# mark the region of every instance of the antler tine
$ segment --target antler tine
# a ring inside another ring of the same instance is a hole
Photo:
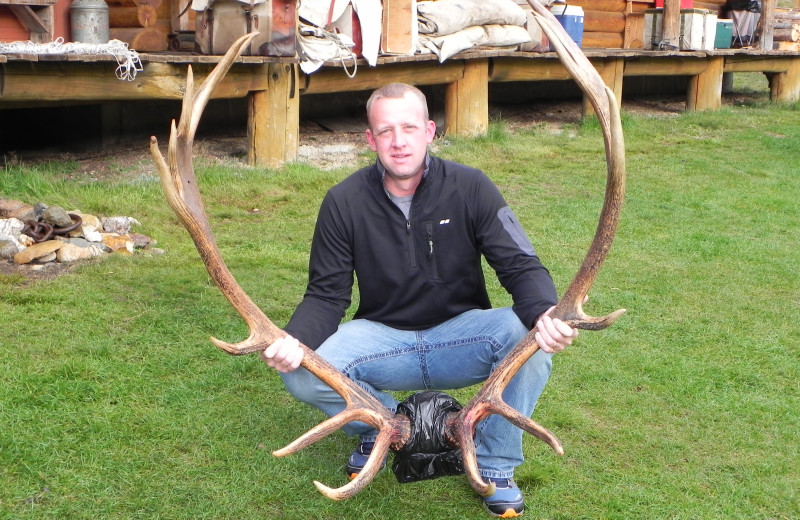
[[[173,120],[171,127],[167,161],[161,153],[155,137],[151,137],[150,150],[160,175],[167,200],[192,238],[209,273],[223,294],[248,325],[251,334],[244,341],[234,344],[211,338],[215,345],[230,354],[240,355],[264,350],[275,340],[286,335],[261,310],[239,285],[227,267],[215,242],[199,191],[193,168],[192,153],[193,140],[201,115],[213,90],[257,32],[238,38],[195,94],[192,70],[189,66],[180,120],[177,126]],[[343,398],[346,404],[344,411],[313,429],[285,448],[274,452],[279,456],[293,453],[323,438],[347,423],[356,420],[366,423],[379,430],[379,440],[365,468],[356,479],[336,490],[315,482],[320,491],[327,497],[339,500],[353,495],[365,487],[380,469],[380,463],[392,445],[403,446],[410,434],[410,425],[407,417],[394,415],[376,398],[342,374],[308,347],[301,344],[304,354],[301,366],[327,384]]]
[[[616,231],[625,191],[625,162],[624,141],[618,104],[612,91],[607,87],[586,56],[569,36],[552,13],[537,0],[527,0],[533,9],[542,30],[547,36],[567,70],[589,99],[594,108],[602,128],[607,159],[607,175],[605,199],[595,236],[581,267],[551,316],[556,317],[574,327],[592,330],[598,330],[608,327],[626,311],[622,308],[606,316],[597,318],[586,315],[582,309],[583,302],[609,250]]]
[[[537,0],[528,0],[543,31],[550,40],[560,59],[576,82],[589,98],[601,123],[607,160],[607,184],[604,202],[595,236],[584,261],[564,295],[550,314],[574,327],[595,330],[607,327],[626,311],[622,309],[601,318],[588,317],[582,310],[582,304],[609,250],[616,231],[625,189],[625,166],[624,143],[618,105],[612,91],[606,86],[595,69],[552,14]],[[546,442],[560,455],[564,453],[561,444],[552,433],[507,405],[502,398],[502,392],[519,369],[539,348],[532,330],[498,366],[475,397],[459,412],[448,419],[448,433],[461,448],[466,474],[474,490],[485,497],[494,493],[495,485],[485,483],[478,471],[474,442],[474,434],[477,424],[491,414],[500,414],[517,426]]]

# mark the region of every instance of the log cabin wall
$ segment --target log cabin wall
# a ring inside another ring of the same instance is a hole
[[[195,11],[186,8],[190,0],[106,0],[109,7],[110,38],[128,43],[130,48],[144,52],[163,51],[169,48],[171,39],[175,38],[177,34],[194,31],[195,23]]]
[[[584,28],[582,48],[642,48],[643,28],[643,18],[645,10],[655,8],[655,2],[648,0],[569,0],[568,4],[582,7],[584,14]],[[727,0],[695,1],[694,8],[711,10],[719,14]]]

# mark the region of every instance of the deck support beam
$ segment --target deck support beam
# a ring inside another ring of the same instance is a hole
[[[248,95],[248,112],[247,127],[248,149],[248,162],[251,166],[262,167],[278,167],[282,164],[296,160],[299,146],[299,94],[298,83],[299,79],[298,66],[294,64],[283,64],[275,63],[268,66],[268,86],[266,90],[254,91]]]
[[[455,56],[441,63],[431,57],[387,57],[376,66],[360,66],[355,77],[348,77],[339,66],[326,66],[311,74],[301,73],[295,60],[270,60],[259,57],[240,57],[212,94],[213,98],[247,98],[247,139],[249,164],[260,167],[276,167],[296,159],[299,146],[299,111],[301,95],[372,90],[390,82],[403,82],[415,85],[442,85],[445,89],[445,132],[454,135],[479,135],[488,132],[489,83],[561,80],[571,81],[569,73],[554,54],[485,52]],[[182,99],[188,63],[192,65],[196,83],[202,81],[219,59],[213,56],[190,56],[141,55],[144,68],[133,81],[120,81],[115,74],[116,64],[109,58],[77,60],[73,57],[8,56],[0,53],[0,108],[31,107],[59,103],[97,103],[160,99]],[[712,110],[721,107],[723,75],[738,72],[760,72],[769,76],[771,101],[790,103],[800,100],[800,53],[735,50],[666,52],[586,49],[586,55],[621,102],[624,76],[689,76],[686,109],[691,110]],[[591,114],[591,107],[584,101],[584,114]]]
[[[705,60],[706,67],[701,73],[691,77],[688,88],[687,97],[687,109],[691,111],[716,110],[721,107],[721,103],[724,63],[724,57],[718,56]]]
[[[489,73],[489,59],[481,59],[464,62],[464,73],[462,78],[447,84],[445,95],[445,133],[451,135],[471,136],[484,135],[488,131],[489,113],[488,93]]]

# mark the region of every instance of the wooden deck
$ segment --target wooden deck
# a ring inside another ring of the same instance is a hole
[[[330,63],[309,76],[301,72],[295,59],[241,56],[214,94],[215,98],[248,98],[248,163],[257,166],[274,167],[296,158],[299,144],[299,106],[304,94],[368,91],[393,80],[419,85],[445,85],[445,132],[462,135],[475,135],[487,132],[489,118],[488,87],[490,82],[569,80],[569,74],[553,52],[544,54],[489,50],[460,53],[440,64],[434,55],[382,56],[374,68],[360,61],[356,77],[349,78],[338,63]],[[178,53],[139,53],[143,68],[132,81],[118,80],[115,73],[117,63],[112,56],[0,54],[0,109],[49,103],[78,103],[154,99],[178,99],[182,97],[188,64],[192,66],[197,81],[202,80],[218,61],[220,57]],[[598,49],[584,49],[585,53],[621,102],[624,76],[688,76],[690,80],[686,95],[687,110],[712,110],[721,107],[723,74],[729,72],[760,72],[770,75],[771,99],[776,102],[794,102],[800,99],[800,53],[751,49],[729,49],[713,51],[657,51]]]

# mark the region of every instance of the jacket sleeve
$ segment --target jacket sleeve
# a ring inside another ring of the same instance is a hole
[[[512,210],[507,204],[497,188],[487,177],[483,176],[474,198],[476,211],[476,234],[482,253],[496,273],[501,284],[512,297],[514,311],[528,328],[532,327],[536,318],[557,302],[557,292],[553,281],[547,269],[540,261],[526,233]]]
[[[336,331],[350,303],[354,279],[353,270],[353,253],[342,210],[329,192],[321,204],[312,241],[309,265],[309,279],[305,295],[284,330],[299,340],[310,348],[315,350],[331,335]]]

